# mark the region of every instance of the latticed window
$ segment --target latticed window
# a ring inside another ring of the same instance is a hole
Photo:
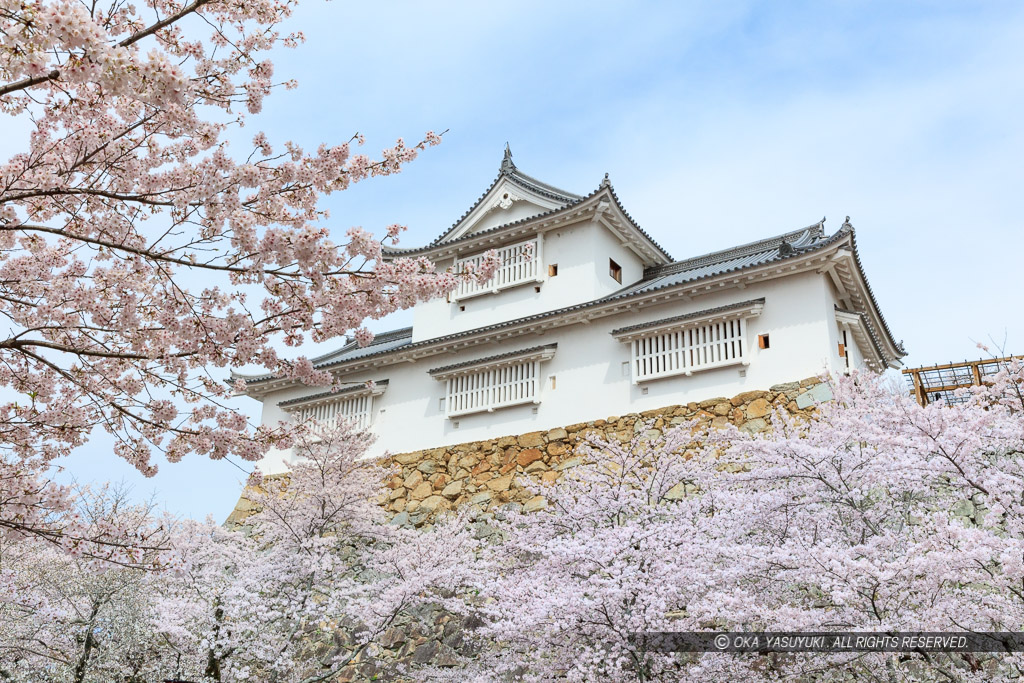
[[[477,360],[469,363],[430,370],[431,375],[445,382],[445,413],[448,418],[479,412],[490,412],[503,407],[540,402],[541,374],[541,363],[551,358],[556,350],[554,345]]]
[[[360,387],[341,391],[334,394],[324,394],[302,398],[280,403],[279,406],[291,414],[292,418],[298,422],[314,421],[325,426],[329,426],[343,421],[347,422],[355,429],[362,430],[368,428],[372,422],[374,397],[382,394],[388,382],[378,382],[374,387]]]
[[[763,305],[763,299],[620,329],[611,333],[618,339],[631,344],[631,373],[634,383],[675,375],[688,375],[697,371],[737,364],[748,364],[747,320],[759,314]]]
[[[311,420],[327,424],[344,420],[350,422],[355,428],[362,429],[369,425],[373,399],[371,394],[364,395],[322,403],[297,410],[295,416],[296,420],[300,422]]]
[[[541,279],[541,242],[539,238],[502,247],[496,250],[501,264],[491,279],[482,284],[469,280],[461,280],[453,296],[457,300],[463,299],[482,294],[493,293],[505,288]],[[471,264],[478,267],[484,259],[484,254],[480,254],[456,261],[456,271],[461,272],[466,264]]]

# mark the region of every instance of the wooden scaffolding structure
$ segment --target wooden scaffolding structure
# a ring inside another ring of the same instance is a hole
[[[904,369],[902,373],[906,375],[910,394],[923,406],[936,401],[945,401],[947,405],[965,402],[967,398],[963,396],[956,396],[954,392],[958,389],[981,385],[987,377],[996,373],[1010,360],[1024,358],[1024,356],[1008,356],[1008,357],[951,363],[926,367]]]

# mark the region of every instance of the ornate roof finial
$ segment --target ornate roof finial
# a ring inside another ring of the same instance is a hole
[[[850,221],[850,217],[846,215],[845,222],[841,225],[841,230],[848,231],[852,231],[853,227]]]
[[[501,161],[500,171],[506,173],[510,173],[516,168],[512,160],[512,155],[508,141],[506,145],[502,162]]]
[[[606,172],[600,184],[600,187],[608,187],[611,185],[609,175],[610,174]]]

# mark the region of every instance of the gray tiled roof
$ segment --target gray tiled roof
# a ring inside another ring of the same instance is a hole
[[[704,277],[730,272],[763,264],[785,256],[780,253],[783,243],[788,244],[795,254],[822,245],[827,240],[824,236],[823,222],[770,238],[735,247],[722,251],[691,258],[647,270],[644,279],[626,289],[623,293],[639,293],[696,280]]]
[[[348,394],[361,392],[366,390],[365,384],[359,383],[358,385],[341,389],[334,391],[327,391],[278,402],[278,407],[285,407],[315,401],[324,398],[339,396],[344,396]],[[389,382],[388,378],[374,382],[378,387],[387,386]]]
[[[408,344],[412,335],[412,326],[382,333],[376,335],[368,346],[362,347],[356,342],[351,340],[339,349],[310,359],[316,368],[338,360],[352,360],[382,352],[396,349]]]
[[[484,334],[527,323],[543,320],[699,280],[791,258],[826,247],[852,234],[852,227],[847,224],[831,236],[824,236],[823,221],[810,226],[766,239],[647,270],[642,280],[605,297],[599,299],[478,328],[413,343],[411,327],[378,335],[369,346],[360,347],[352,341],[336,352],[313,359],[316,369],[324,369],[350,361],[452,341],[478,334]],[[244,378],[250,383],[270,380],[272,375]],[[878,311],[877,304],[872,295],[872,302]],[[875,344],[881,347],[878,339],[874,339]],[[885,333],[892,339],[886,326]]]
[[[619,335],[650,328],[703,317],[751,307],[756,304],[765,304],[765,298],[761,298],[749,300],[742,302],[712,308],[681,315],[664,318],[658,320],[627,326],[612,330],[610,334]]]
[[[428,373],[432,375],[451,371],[470,366],[495,362],[508,358],[530,354],[548,349],[553,349],[557,348],[557,343],[550,343],[552,344],[541,345],[494,355],[439,367],[428,370]]]

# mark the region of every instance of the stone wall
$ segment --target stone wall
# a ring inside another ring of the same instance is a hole
[[[732,424],[744,431],[755,433],[769,429],[770,415],[778,405],[793,413],[804,413],[818,400],[826,399],[827,388],[817,376],[798,382],[776,385],[765,391],[749,391],[730,398],[723,397],[575,424],[553,429],[395,455],[389,458],[402,469],[386,483],[390,492],[381,503],[394,515],[393,523],[421,526],[437,512],[468,504],[485,509],[510,503],[522,504],[527,511],[543,508],[545,501],[518,483],[522,475],[548,482],[556,481],[563,471],[581,463],[574,451],[592,435],[624,442],[651,420],[656,430],[696,419],[717,428]]]
[[[545,482],[556,481],[564,471],[581,463],[575,449],[591,436],[627,440],[649,420],[657,430],[695,419],[719,428],[731,423],[744,431],[755,433],[769,429],[770,414],[779,405],[792,414],[805,414],[817,402],[831,397],[827,387],[817,376],[800,381],[772,386],[766,391],[749,391],[730,398],[723,397],[569,425],[560,428],[393,455],[383,463],[393,462],[401,470],[387,481],[388,493],[379,501],[390,513],[394,524],[421,526],[439,512],[463,505],[472,505],[485,509],[511,503],[523,505],[526,510],[539,509],[545,505],[545,500],[524,488],[518,480],[524,475]],[[251,506],[244,493],[226,523],[240,523],[249,513]]]

